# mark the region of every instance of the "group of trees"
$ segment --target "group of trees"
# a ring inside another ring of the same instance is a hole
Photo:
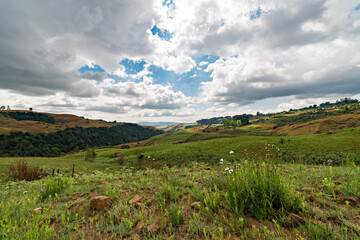
[[[145,128],[135,124],[126,123],[124,124],[111,127],[91,128],[83,128],[81,127],[69,128],[51,133],[47,134],[41,133],[34,134],[19,132],[13,132],[8,135],[0,135],[0,156],[15,156],[19,157],[24,156],[29,156],[50,157],[59,156],[66,153],[82,150],[88,147],[111,146],[137,141],[141,141],[162,133],[162,131],[150,128]]]
[[[246,125],[250,124],[249,123],[249,115],[245,114],[241,114],[243,115],[236,115],[234,116],[230,119],[223,120],[221,123],[225,126],[223,127],[238,127]]]
[[[7,106],[7,108],[4,106],[0,106],[0,110],[6,110],[4,109],[9,110],[11,110],[9,106]]]

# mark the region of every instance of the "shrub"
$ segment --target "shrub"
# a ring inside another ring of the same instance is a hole
[[[87,149],[85,156],[85,160],[87,161],[94,162],[96,158],[97,155],[94,149],[90,148],[91,149]]]
[[[173,227],[177,227],[183,224],[184,222],[184,212],[183,208],[181,208],[177,205],[172,205],[170,209],[169,215],[170,219],[171,222]]]
[[[224,180],[225,188],[225,198],[234,214],[240,216],[244,216],[245,214],[249,214],[260,220],[267,216],[268,217],[281,217],[286,213],[297,210],[301,202],[301,198],[299,194],[296,194],[289,184],[286,184],[282,177],[278,174],[274,163],[261,163],[246,163],[239,167],[232,173],[227,173]]]
[[[40,167],[36,166],[29,166],[27,162],[23,160],[18,160],[14,165],[10,165],[9,177],[13,180],[18,181],[24,180],[27,181],[31,181],[38,180],[42,178],[46,177],[46,173]]]

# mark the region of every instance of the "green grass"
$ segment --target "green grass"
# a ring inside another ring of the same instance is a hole
[[[8,165],[15,163],[18,158],[0,158],[1,189],[0,194],[0,239],[123,239],[131,237],[135,239],[302,239],[360,239],[359,225],[360,205],[356,201],[360,191],[360,137],[360,128],[335,131],[331,134],[292,136],[271,136],[258,132],[256,125],[238,129],[228,129],[219,134],[196,133],[184,130],[152,137],[158,145],[126,149],[114,148],[103,148],[95,149],[97,155],[94,162],[85,161],[85,152],[54,158],[24,158],[29,164],[43,167],[50,174],[47,178],[31,182],[11,182],[6,179]],[[110,196],[112,200],[109,207],[103,211],[94,211],[89,208],[89,201],[93,196]],[[146,227],[157,221],[161,229],[155,234],[148,232]],[[140,195],[142,206],[137,206],[128,201],[136,195]],[[120,165],[115,157],[121,151],[124,155],[124,161]],[[137,157],[144,154],[143,167],[139,170]],[[60,174],[52,178],[52,169],[60,169]],[[139,223],[145,224],[143,230],[134,230]],[[194,201],[200,201],[199,207],[190,207]],[[71,171],[75,163],[75,177],[71,178]],[[34,212],[37,207],[43,208],[42,212]],[[230,173],[226,168],[233,169]]]
[[[235,152],[236,157],[240,158],[255,157],[263,157],[267,154],[271,154],[276,157],[276,161],[294,163],[319,164],[324,164],[329,158],[336,164],[342,164],[346,159],[360,163],[360,137],[360,128],[336,131],[332,134],[304,135],[298,136],[250,136],[242,134],[210,134],[192,133],[185,130],[152,137],[159,145],[127,149],[109,148],[96,149],[97,156],[94,162],[89,162],[85,161],[85,152],[78,153],[55,158],[24,158],[30,164],[38,165],[44,167],[50,175],[53,169],[59,169],[64,172],[70,172],[74,163],[76,172],[92,172],[96,170],[103,171],[117,171],[121,169],[120,165],[116,163],[115,153],[120,151],[124,153],[124,166],[132,167],[136,167],[138,154],[142,154],[145,156],[144,163],[144,167],[160,168],[166,164],[169,166],[185,166],[193,162],[203,162],[211,164],[215,164],[231,150]],[[18,158],[0,158],[0,179],[4,180],[8,170],[9,165],[14,163]],[[184,142],[188,139],[195,140],[186,143],[178,144],[178,142]],[[271,144],[266,148],[265,143]],[[283,138],[283,144],[280,143]]]

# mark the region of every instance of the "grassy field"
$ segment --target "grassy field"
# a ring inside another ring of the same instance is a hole
[[[133,143],[129,149],[118,147],[95,149],[97,156],[94,162],[85,161],[85,151],[56,158],[21,158],[33,166],[41,166],[50,176],[40,180],[31,182],[14,182],[8,180],[9,165],[16,163],[20,158],[0,158],[0,169],[1,188],[0,197],[0,238],[9,239],[360,239],[360,148],[360,127],[333,131],[329,134],[286,136],[253,125],[236,129],[221,129],[213,133],[205,133],[201,131],[185,130],[155,136],[146,142]],[[111,196],[111,204],[104,210],[91,210],[88,202],[95,196]],[[128,202],[136,195],[141,196],[140,205]],[[59,169],[60,173],[52,177],[52,169]],[[71,177],[72,164],[75,164],[75,177]],[[122,162],[117,161],[120,151],[124,157]],[[42,211],[33,211],[40,207]]]

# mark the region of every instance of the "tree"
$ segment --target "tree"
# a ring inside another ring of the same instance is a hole
[[[30,111],[32,111],[34,109],[30,107],[29,110]]]
[[[1,106],[0,109],[1,110],[5,110],[5,106]]]
[[[7,110],[11,110],[8,104],[7,109]]]

